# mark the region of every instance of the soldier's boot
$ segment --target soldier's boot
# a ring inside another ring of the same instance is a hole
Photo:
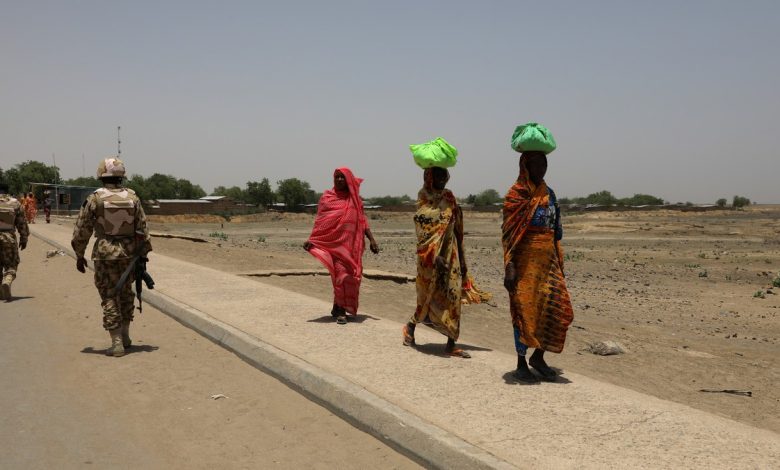
[[[122,342],[124,349],[130,348],[132,343],[131,339],[129,335],[129,327],[131,322],[127,320],[123,320],[121,326],[121,330]]]
[[[106,356],[120,357],[124,356],[125,352],[123,345],[121,327],[110,330],[109,331],[112,345],[106,351]]]
[[[5,278],[0,286],[0,300],[5,300],[9,301],[12,299],[11,290],[11,281]]]

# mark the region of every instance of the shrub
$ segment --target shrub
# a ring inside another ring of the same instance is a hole
[[[749,199],[745,197],[735,195],[733,198],[732,202],[732,206],[735,208],[739,208],[750,205],[751,203],[750,199]]]
[[[228,235],[223,232],[213,232],[209,234],[209,237],[221,239],[221,240],[226,241],[228,240]]]

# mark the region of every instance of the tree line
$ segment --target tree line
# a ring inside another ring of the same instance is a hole
[[[321,194],[312,190],[309,183],[295,178],[291,178],[278,181],[276,191],[272,189],[268,178],[264,178],[260,181],[249,181],[244,188],[219,186],[210,194],[227,196],[237,201],[255,205],[267,206],[276,202],[284,203],[288,207],[297,207],[301,205],[317,203]],[[10,194],[22,194],[30,191],[29,183],[60,184],[87,187],[102,187],[101,181],[92,175],[67,179],[61,179],[59,167],[32,160],[18,164],[7,170],[0,168],[0,181],[8,183]],[[125,185],[136,192],[141,200],[173,199],[197,199],[207,195],[206,191],[200,186],[186,179],[154,172],[150,177],[135,174],[125,180]],[[34,191],[43,192],[40,187]],[[40,199],[43,194],[35,194]]]
[[[290,178],[277,181],[276,191],[272,187],[267,177],[259,181],[248,181],[244,187],[234,186],[230,187],[218,186],[210,195],[225,196],[243,203],[260,206],[268,206],[274,203],[283,203],[291,209],[307,204],[316,204],[322,194],[313,190],[308,182],[295,178]],[[29,159],[6,170],[0,167],[0,181],[9,184],[11,195],[30,191],[28,184],[32,182],[50,184],[60,184],[89,187],[99,187],[103,185],[96,177],[80,177],[62,180],[58,167]],[[208,195],[202,187],[186,179],[164,174],[156,173],[148,177],[136,174],[126,180],[126,186],[134,190],[142,200],[173,199],[196,199]],[[618,198],[605,189],[582,197],[564,197],[559,199],[560,204],[612,206],[662,205],[667,203],[661,198],[646,194],[635,194],[630,197]],[[487,189],[479,193],[469,195],[460,202],[477,206],[494,205],[503,202],[503,196],[494,189]],[[366,204],[386,207],[407,204],[414,200],[407,195],[399,196],[388,195],[365,199]],[[734,195],[731,202],[731,207],[738,208],[750,205],[751,201],[746,197]],[[725,208],[728,204],[728,199],[721,198],[716,201],[717,206]],[[35,194],[40,198],[42,194]]]

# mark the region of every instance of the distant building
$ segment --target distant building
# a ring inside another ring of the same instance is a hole
[[[147,209],[147,213],[151,215],[172,215],[195,214],[204,214],[227,213],[231,214],[242,213],[247,213],[257,208],[255,206],[235,201],[231,198],[226,196],[206,196],[199,199],[163,199],[144,201]]]
[[[29,183],[32,191],[36,193],[39,205],[42,209],[43,199],[42,195],[44,191],[48,191],[50,197],[52,202],[52,214],[70,215],[78,212],[86,198],[98,188],[94,187],[77,186],[57,184],[37,183]]]

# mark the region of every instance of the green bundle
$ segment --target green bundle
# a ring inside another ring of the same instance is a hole
[[[540,124],[531,122],[517,127],[511,139],[511,145],[514,150],[518,152],[522,152],[539,151],[548,154],[555,150],[557,145],[550,131],[545,127]]]
[[[457,159],[458,151],[444,139],[440,137],[426,143],[410,145],[410,149],[414,158],[415,163],[420,167],[424,169],[435,167],[449,168],[455,166]]]

